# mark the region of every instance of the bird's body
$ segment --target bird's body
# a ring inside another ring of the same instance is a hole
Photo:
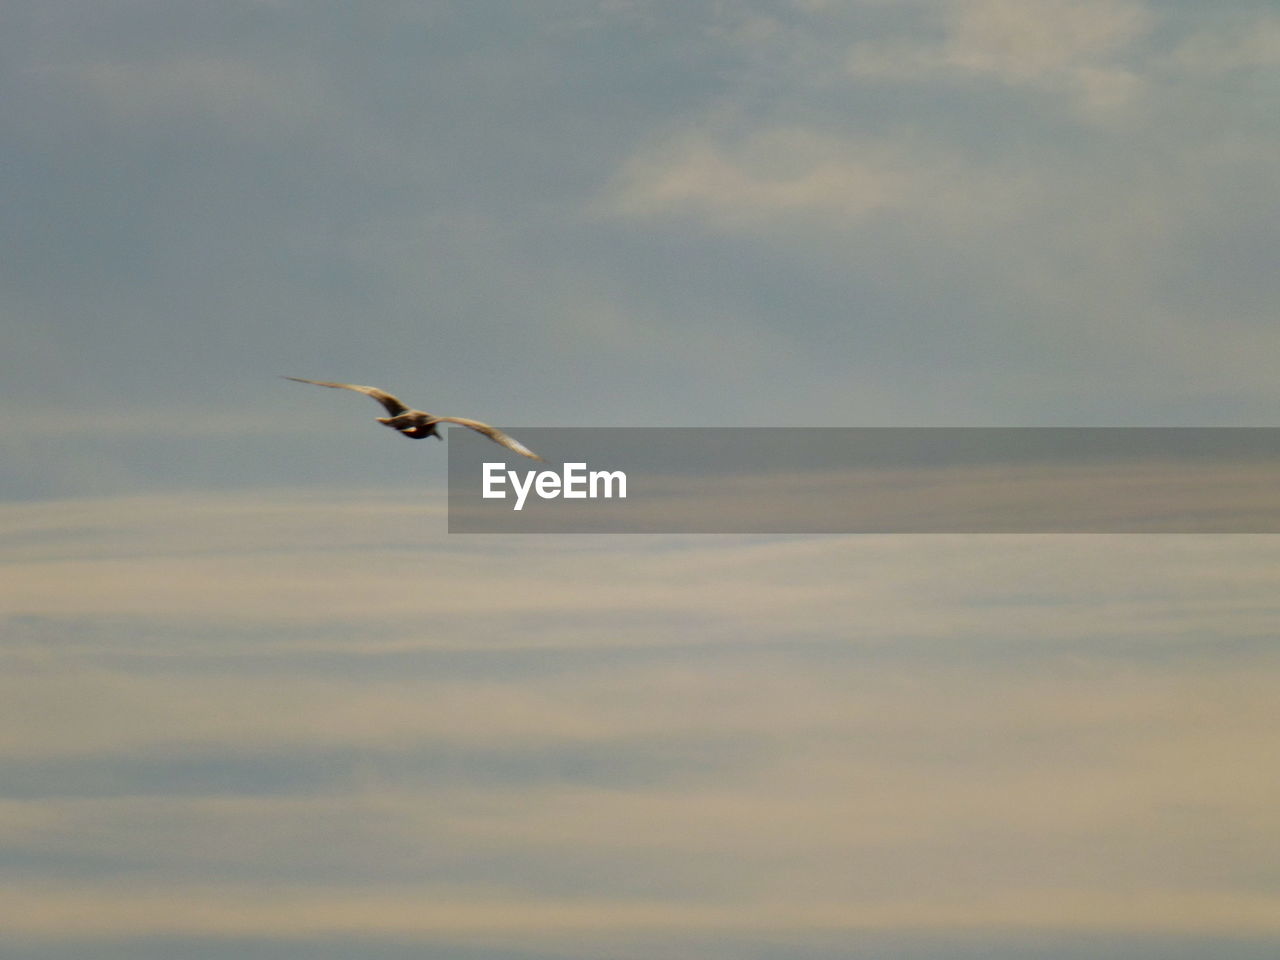
[[[540,456],[493,426],[479,421],[457,417],[439,416],[411,408],[394,396],[378,388],[353,384],[319,381],[293,377],[285,377],[293,381],[334,388],[346,389],[365,394],[379,402],[390,416],[376,418],[379,423],[396,430],[405,436],[414,439],[423,439],[429,436],[443,439],[437,431],[437,426],[441,423],[457,424],[478,432],[495,442],[531,459],[542,460]]]

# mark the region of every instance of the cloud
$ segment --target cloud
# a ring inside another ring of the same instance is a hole
[[[440,540],[444,505],[396,491],[336,493],[121,498],[8,505],[0,514],[8,542],[0,609],[36,630],[42,617],[66,629],[85,622],[117,636],[122,650],[155,648],[151,635],[177,635],[197,644],[210,628],[245,630],[253,646],[263,630],[275,631],[281,646],[310,643],[336,650],[454,649],[481,641],[489,649],[647,643],[732,642],[744,634],[774,640],[827,634],[832,623],[852,624],[844,638],[945,637],[956,625],[984,623],[989,636],[1024,636],[1037,605],[973,609],[973,597],[1031,594],[1048,606],[1084,592],[1122,604],[1130,611],[1120,620],[1108,613],[1104,620],[1127,637],[1155,636],[1178,619],[1195,628],[1197,590],[1239,590],[1239,625],[1252,615],[1253,566],[1236,566],[1231,577],[1205,577],[1206,558],[1239,554],[1265,566],[1272,562],[1264,539],[1243,547],[1231,537],[1176,538],[1150,537],[1062,540],[1051,537],[830,537],[776,541],[731,537],[513,537],[496,544],[485,538]],[[1092,556],[1105,543],[1126,572],[1121,580],[1097,570]],[[944,590],[932,585],[938,564],[963,566]],[[1095,618],[1097,609],[1060,610],[1060,616]],[[1137,587],[1151,602],[1133,603],[1126,592]],[[1158,573],[1146,571],[1153,553],[1163,557]]]
[[[1240,71],[1266,70],[1280,64],[1280,19],[1267,14],[1251,18],[1231,17],[1227,25],[1219,25],[1201,30],[1188,36],[1169,53],[1166,66],[1185,75],[1225,74]]]
[[[783,126],[717,135],[701,133],[677,136],[632,158],[612,183],[600,208],[603,213],[634,221],[690,223],[724,233],[754,235],[776,243],[839,243],[833,251],[847,250],[849,237],[882,237],[889,243],[899,243],[903,232],[928,231],[936,243],[958,243],[1020,230],[1050,199],[1043,172],[996,159],[979,161],[941,142],[907,133],[885,137],[863,137],[819,129]]]
[[[9,44],[13,98],[3,116],[16,183],[4,262],[13,422],[42,412],[55,428],[92,408],[99,440],[60,435],[4,457],[6,485],[64,495],[207,477],[306,476],[304,461],[215,432],[202,446],[236,446],[229,457],[155,442],[117,444],[106,436],[163,395],[174,423],[233,422],[270,402],[260,386],[281,372],[378,383],[496,422],[627,423],[706,423],[1117,423],[1260,422],[1275,401],[1265,361],[1276,334],[1264,321],[1274,279],[1263,257],[1275,140],[1254,70],[1178,67],[1172,57],[1266,61],[1246,16],[1177,5],[1042,4],[1024,18],[1016,4],[710,4],[641,12],[642,5],[560,5],[553,11],[384,3],[352,17],[304,4],[171,5],[144,1],[120,10],[80,2],[32,14],[30,41]],[[923,71],[906,85],[888,75],[898,55]],[[310,431],[301,399],[280,422]]]
[[[951,5],[952,24],[946,61],[960,68],[992,73],[1008,81],[1031,79],[1059,73],[1084,63],[1104,60],[1122,51],[1150,27],[1151,17],[1142,3],[1089,0],[1083,3],[1064,0],[979,0]]]
[[[1018,423],[1105,422],[1079,408],[1084,392],[1142,415],[1126,422],[1201,423],[1191,411],[1232,406],[1231,396],[1271,392],[1260,358],[1274,352],[1275,328],[1262,322],[1273,278],[1259,260],[1276,158],[1274,125],[1261,116],[1252,67],[1268,58],[1268,20],[1208,17],[1132,4],[971,3],[910,7],[896,22],[824,20],[828,45],[851,36],[855,74],[834,80],[821,62],[802,77],[786,76],[743,110],[719,103],[689,115],[634,151],[606,190],[598,208],[632,231],[705,243],[727,262],[751,266],[714,274],[725,290],[748,289],[739,313],[753,323],[758,302],[774,305],[807,333],[794,341],[818,369],[833,354],[858,371],[841,382],[846,397],[905,356],[935,359],[927,376],[909,378],[918,398],[953,393],[972,401],[986,390],[1057,396]],[[1147,399],[1175,384],[1193,403],[1149,408]],[[884,406],[877,390],[849,409]],[[1046,109],[1045,97],[1056,98],[1076,112]],[[757,321],[768,330],[777,310]]]
[[[1271,649],[1276,548],[1268,537],[443,538],[423,531],[440,516],[392,495],[253,495],[12,504],[0,510],[7,623],[0,649],[0,752],[20,785],[0,803],[0,851],[21,866],[0,918],[9,933],[47,944],[147,936],[285,938],[348,936],[551,944],[595,934],[624,940],[744,930],[807,939],[832,931],[1055,930],[1197,935],[1277,932],[1263,878],[1275,857],[1276,786],[1267,773],[1277,664]]]
[[[1274,17],[1245,10],[1217,10],[1208,18],[1138,2],[1044,0],[954,0],[930,6],[916,6],[917,13],[939,38],[922,42],[923,28],[910,32],[908,40],[887,35],[855,42],[849,50],[847,68],[859,80],[939,85],[983,77],[1008,87],[1056,97],[1068,105],[1079,119],[1091,122],[1131,122],[1154,110],[1165,100],[1186,95],[1185,83],[1259,70],[1280,62],[1280,29]]]
[[[1274,935],[1275,899],[1263,895],[1225,899],[1210,894],[1176,892],[1131,896],[1121,900],[1086,890],[1059,890],[1044,894],[1013,890],[981,903],[964,897],[924,909],[912,901],[875,900],[781,904],[765,902],[725,905],[664,901],[637,902],[492,899],[479,901],[432,887],[371,895],[359,887],[286,894],[274,888],[223,889],[192,886],[168,891],[147,890],[30,895],[21,892],[9,897],[1,915],[11,933],[25,936],[58,934],[65,939],[165,935],[297,938],[344,936],[378,931],[391,938],[463,935],[472,944],[542,941],[605,933],[779,933],[798,930],[851,932],[881,930],[950,931],[992,928],[1015,930],[1061,929],[1063,916],[1082,918],[1070,926],[1074,933],[1127,930],[1190,934]]]
[[[1136,100],[1143,90],[1142,79],[1119,60],[1129,47],[1152,27],[1153,18],[1142,3],[1091,0],[1083,3],[1066,0],[964,0],[942,5],[939,9],[945,18],[945,40],[935,45],[866,41],[855,44],[849,54],[849,71],[858,78],[927,81],[967,75],[989,77],[1009,86],[1026,87],[1065,97],[1083,117],[1104,117]]]
[[[907,154],[887,144],[838,142],[801,129],[778,129],[760,132],[728,149],[699,134],[664,145],[653,153],[634,158],[621,174],[609,204],[611,211],[623,216],[702,214],[729,226],[764,225],[777,216],[817,213],[840,223],[855,224],[902,203],[913,183],[903,168]]]
[[[77,66],[73,74],[89,93],[121,117],[134,122],[161,119],[193,120],[199,118],[262,130],[265,124],[297,124],[302,121],[318,119],[329,111],[317,97],[318,77],[271,75],[257,64],[242,60],[190,57],[165,61],[101,63]]]
[[[1003,955],[1085,952],[1105,933],[1115,956],[1170,956],[1275,952],[1274,632],[1277,549],[1266,537],[468,538],[445,536],[434,463],[335,398],[342,431],[317,444],[317,397],[263,391],[280,372],[383,384],[431,407],[503,423],[1255,423],[1275,412],[1274,110],[1264,82],[1275,34],[1255,5],[996,3],[473,4],[188,3],[18,3],[18,29],[0,32],[7,199],[3,253],[7,355],[5,490],[39,500],[0,506],[0,715],[7,785],[0,807],[3,951],[22,956],[353,953],[381,936],[386,951],[493,956],[491,945],[583,956],[848,955],[851,929],[867,953],[976,953],[1011,929],[1029,932]]]

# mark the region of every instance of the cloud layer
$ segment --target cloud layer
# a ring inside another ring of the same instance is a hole
[[[0,13],[5,215],[0,222],[0,873],[0,952],[41,960],[650,958],[1125,958],[1262,960],[1277,955],[1275,543],[1251,537],[467,538],[444,536],[442,449],[389,436],[364,398],[300,388],[280,375],[379,384],[434,412],[520,426],[1272,425],[1278,400],[1275,245],[1280,26],[1270,5],[1106,0],[738,0],[701,4],[591,0],[330,4],[274,0],[10,0]]]
[[[20,489],[55,481],[59,495],[116,493],[194,460],[184,445],[211,423],[275,416],[280,438],[359,416],[354,407],[289,393],[279,374],[379,383],[447,411],[517,425],[1265,424],[1274,407],[1275,277],[1268,258],[1278,149],[1271,67],[1280,30],[1266,6],[983,0],[887,4],[754,2],[659,7],[573,1],[526,10],[452,3],[367,5],[358,17],[286,3],[230,4],[12,5],[5,71],[11,93],[0,123],[13,145],[2,320],[12,418],[73,433],[101,482],[69,452],[42,477],[15,439],[4,461]],[[307,476],[258,445],[228,447],[234,473]],[[122,452],[109,441],[117,430],[133,439]]]
[[[1275,937],[1274,693],[1280,667],[1271,648],[1276,551],[1268,537],[1029,537],[438,539],[438,507],[405,514],[396,501],[341,494],[303,504],[259,494],[253,497],[51,503],[6,508],[1,750],[10,783],[0,807],[0,844],[15,880],[4,909],[7,935],[43,943],[219,937],[285,943],[325,936],[582,951],[642,950],[647,938],[784,938],[818,950],[830,934],[983,930],[996,940],[1020,930],[1059,931],[1054,936]]]

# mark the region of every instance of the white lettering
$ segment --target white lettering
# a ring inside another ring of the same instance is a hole
[[[626,474],[622,471],[586,471],[586,463],[565,463],[562,475],[550,470],[518,472],[506,469],[506,462],[484,462],[483,467],[481,496],[485,499],[507,499],[506,484],[510,484],[516,495],[513,510],[522,511],[530,491],[535,490],[541,499],[555,499],[562,496],[566,499],[605,498],[626,498]]]
[[[514,510],[518,511],[522,510],[526,498],[535,480],[535,475],[534,471],[528,471],[525,476],[525,483],[522,485],[515,471],[508,471],[508,475],[517,494],[517,498]]]
[[[548,470],[545,470],[538,475],[538,495],[545,500],[552,500],[557,498],[559,494],[559,476]]]
[[[562,496],[566,499],[585,499],[588,495],[586,487],[585,463],[564,463],[563,490]],[[581,486],[575,486],[576,482]]]
[[[536,490],[541,499],[552,499],[559,495],[561,484],[561,478],[552,471],[543,471],[538,473],[536,483]]]
[[[506,499],[506,493],[495,489],[495,485],[505,484],[506,478],[502,474],[506,467],[505,462],[484,462],[483,467],[483,475],[482,498],[491,499]]]
[[[605,499],[614,497],[613,485],[616,480],[618,487],[618,498],[626,499],[626,477],[623,471],[592,471],[589,478],[590,484],[590,496],[595,499],[601,496],[597,491],[597,480],[603,481]]]

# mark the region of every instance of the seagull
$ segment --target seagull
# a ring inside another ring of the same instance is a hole
[[[475,431],[523,456],[540,461],[544,459],[494,426],[475,420],[457,417],[438,416],[410,408],[396,397],[378,388],[353,384],[319,381],[286,376],[285,379],[327,387],[344,389],[362,393],[376,400],[386,409],[390,416],[385,418],[380,417],[376,420],[410,438],[419,440],[433,435],[439,440],[444,439],[437,431],[437,425],[441,423],[457,424]]]

